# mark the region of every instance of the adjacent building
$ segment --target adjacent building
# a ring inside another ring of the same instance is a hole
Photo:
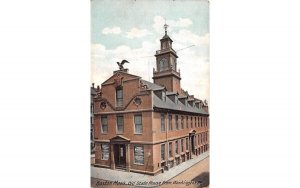
[[[143,80],[140,76],[136,75],[130,74],[128,69],[122,67],[118,70],[114,71],[112,76],[102,83],[100,88],[96,90],[97,95],[94,98],[94,132],[95,154],[95,166],[114,169],[119,168],[129,171],[155,175],[208,151],[209,147],[209,113],[207,103],[190,95],[182,89],[180,84],[181,76],[177,68],[177,56],[176,52],[172,47],[172,40],[165,29],[165,34],[160,41],[160,49],[155,52],[156,62],[156,67],[153,71],[153,83]]]

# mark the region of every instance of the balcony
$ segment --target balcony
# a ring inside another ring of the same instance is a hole
[[[156,55],[163,53],[170,52],[172,52],[176,54],[176,51],[171,48],[167,48],[167,49],[158,50],[156,51]]]
[[[173,74],[176,76],[180,77],[180,72],[178,72],[172,69],[172,70],[167,69],[169,70],[160,71],[156,71],[153,67],[153,76],[162,76],[166,75]]]

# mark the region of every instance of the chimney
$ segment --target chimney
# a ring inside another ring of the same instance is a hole
[[[97,87],[97,91],[100,91],[100,88],[98,84]]]
[[[94,88],[94,83],[92,83],[92,88]]]

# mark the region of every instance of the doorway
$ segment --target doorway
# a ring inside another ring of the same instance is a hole
[[[193,135],[189,138],[191,138],[191,142],[192,154],[195,155],[195,135]]]
[[[125,168],[126,166],[126,149],[125,144],[114,144],[114,152],[115,164],[118,169],[118,167],[121,168]]]

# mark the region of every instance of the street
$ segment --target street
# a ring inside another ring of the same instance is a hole
[[[185,171],[173,178],[167,181],[173,183],[171,184],[159,186],[161,188],[171,188],[176,187],[183,188],[208,188],[209,186],[209,157],[208,157],[203,160]],[[97,185],[97,182],[101,179],[91,178],[91,186],[94,188],[107,188],[111,187],[122,188],[129,188],[134,186],[124,185]],[[185,183],[182,182],[187,182]]]

